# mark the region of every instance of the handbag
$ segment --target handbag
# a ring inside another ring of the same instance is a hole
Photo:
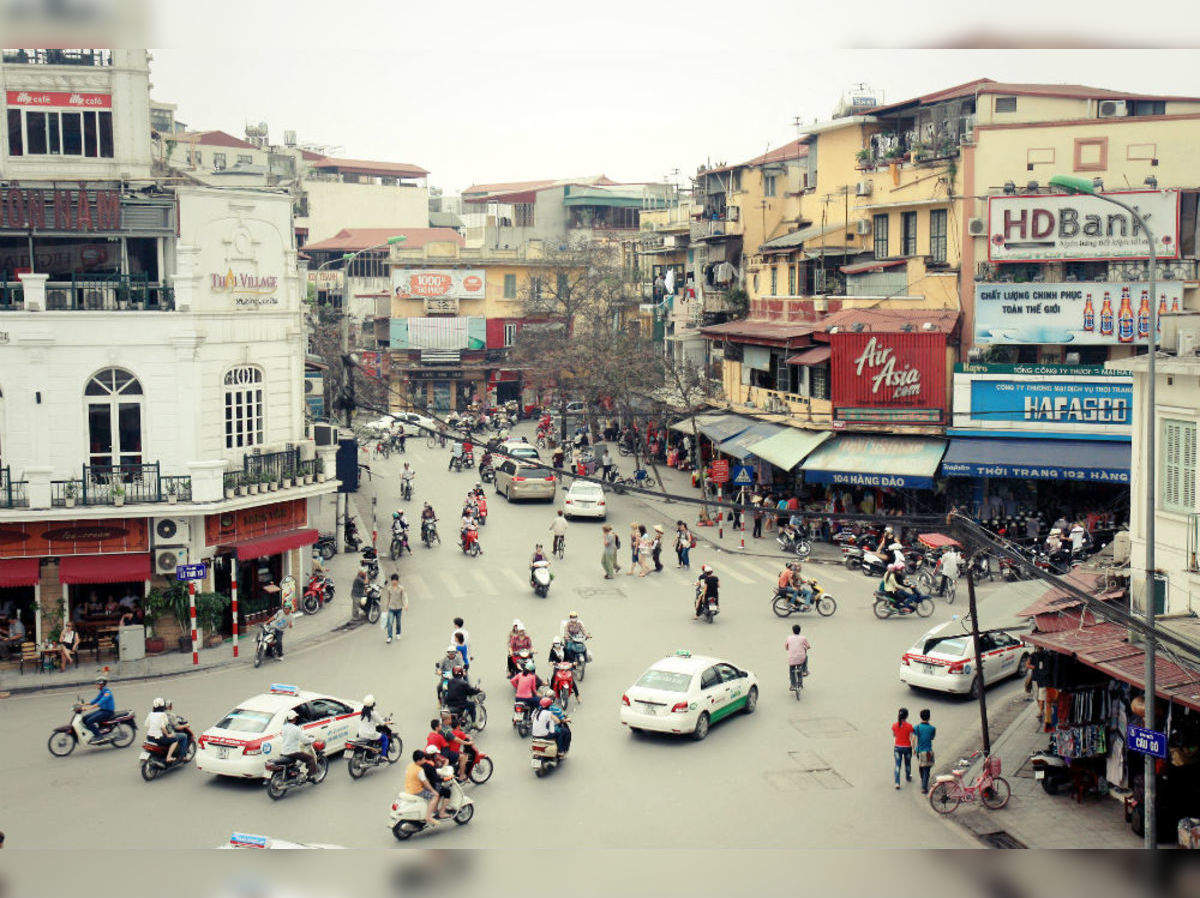
[[[916,753],[918,766],[923,767],[932,767],[934,764],[934,753],[931,749],[930,751],[919,751]]]
[[[615,545],[616,548],[619,549],[621,548],[621,541],[619,535],[614,533]]]

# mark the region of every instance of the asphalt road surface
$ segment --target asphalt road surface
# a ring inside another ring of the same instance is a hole
[[[770,597],[781,560],[696,549],[691,564],[713,563],[722,581],[722,613],[714,626],[691,620],[692,574],[676,570],[670,548],[661,574],[602,580],[599,522],[573,521],[549,597],[539,600],[527,586],[527,561],[536,540],[550,545],[548,526],[557,504],[509,504],[488,489],[490,518],[480,534],[484,555],[467,559],[454,544],[461,499],[477,475],[446,472],[447,453],[412,440],[407,455],[373,463],[381,531],[400,497],[395,472],[406,457],[418,471],[410,517],[429,499],[442,517],[444,543],[398,563],[411,598],[402,638],[388,646],[381,629],[365,626],[290,652],[283,661],[116,686],[117,704],[138,709],[139,728],[154,695],[166,695],[199,732],[244,698],[281,681],[355,700],[374,692],[381,710],[394,713],[407,755],[422,744],[435,708],[433,663],[443,655],[456,614],[464,617],[471,636],[472,672],[488,692],[489,727],[479,739],[496,763],[493,779],[472,789],[477,811],[471,824],[412,839],[410,846],[515,848],[880,847],[961,847],[974,843],[931,811],[914,783],[897,792],[891,784],[891,725],[898,706],[932,709],[941,752],[948,752],[978,729],[977,704],[937,694],[915,693],[897,681],[898,657],[928,628],[965,610],[965,583],[953,609],[940,604],[932,619],[876,620],[869,605],[874,581],[833,565],[807,567],[839,601],[835,617],[794,616],[784,622],[770,611]],[[172,848],[218,846],[235,830],[363,848],[394,847],[387,823],[389,804],[403,783],[404,762],[352,782],[338,758],[325,781],[273,803],[260,785],[180,769],[148,785],[140,779],[136,758],[140,740],[126,750],[80,748],[67,759],[54,759],[45,748],[50,729],[67,721],[71,693],[47,692],[6,699],[0,736],[0,780],[5,784],[0,823],[12,847]],[[511,689],[503,680],[505,637],[515,616],[527,623],[540,659],[569,610],[578,610],[594,636],[581,707],[573,708],[574,747],[564,765],[538,780],[529,768],[529,745],[510,727]],[[757,673],[762,686],[758,710],[716,724],[706,741],[628,733],[618,720],[621,694],[652,661],[681,648],[730,660]],[[610,520],[622,535],[626,571],[628,522],[669,523],[682,506],[609,496]],[[796,621],[812,642],[811,674],[800,702],[789,693],[783,641]],[[1004,623],[1041,588],[997,585],[981,589],[984,623]],[[321,614],[348,616],[348,584],[340,584],[339,601]],[[1020,687],[1013,681],[991,688],[988,696],[997,703]],[[767,553],[773,540],[751,541],[750,549]]]

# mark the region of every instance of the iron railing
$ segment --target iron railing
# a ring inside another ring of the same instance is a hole
[[[192,498],[191,476],[185,475],[161,475],[159,463],[115,465],[83,465],[81,478],[51,481],[51,505],[56,507],[75,505],[90,506],[149,503],[160,503],[174,501],[190,502]]]
[[[24,308],[24,291],[22,282],[0,281],[0,311],[20,309]]]
[[[161,489],[164,499],[169,502],[171,501],[190,502],[192,498],[192,488],[191,477],[186,475],[165,475],[160,478]]]
[[[295,479],[301,462],[299,448],[291,448],[276,452],[244,455],[243,467],[246,482],[279,486],[284,479]]]
[[[68,281],[47,281],[45,292],[45,307],[47,311],[168,311],[174,309],[174,292],[172,287],[129,275],[94,275],[87,278],[73,278]],[[18,281],[0,281],[0,311],[23,311],[25,307],[25,296],[22,284]]]
[[[28,501],[26,487],[28,481],[12,481],[10,467],[5,466],[0,469],[0,507],[15,508],[28,506]]]
[[[6,64],[61,65],[93,67],[107,67],[112,65],[112,52],[108,49],[84,48],[80,49],[44,49],[40,48],[28,49],[14,49],[3,49],[2,60]]]

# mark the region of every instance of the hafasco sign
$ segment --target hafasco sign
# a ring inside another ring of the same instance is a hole
[[[60,231],[89,232],[118,231],[121,227],[121,199],[117,190],[101,190],[33,189],[8,187],[0,190],[0,228],[38,231]]]
[[[991,261],[1088,260],[1147,259],[1148,255],[1146,234],[1139,221],[1122,209],[1092,195],[1056,195],[993,196],[988,199],[988,256]],[[1179,257],[1179,195],[1177,191],[1132,191],[1109,194],[1134,208],[1144,218],[1155,239],[1157,258],[1170,259]]]
[[[277,276],[248,273],[236,274],[230,269],[224,274],[210,273],[210,289],[215,293],[228,293],[233,295],[235,305],[245,306],[276,305],[280,302],[275,294],[279,285]]]
[[[393,269],[393,293],[399,299],[479,299],[485,296],[485,271],[472,269]]]
[[[945,355],[946,337],[943,333],[914,333],[874,334],[867,333],[838,333],[831,335],[833,388],[832,397],[836,418],[844,420],[930,423],[940,421],[945,407],[946,363]]]
[[[1076,374],[1054,374],[1023,376],[1006,373],[956,373],[954,381],[955,401],[954,427],[961,429],[1030,431],[1034,436],[1039,432],[1098,434],[1128,436],[1132,420],[1132,378],[1126,374],[1098,374],[1092,377],[1081,372]]]

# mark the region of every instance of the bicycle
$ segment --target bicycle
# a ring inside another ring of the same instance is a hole
[[[938,814],[947,815],[955,811],[961,803],[979,800],[987,809],[996,810],[1005,807],[1011,796],[1010,784],[1000,775],[1001,763],[999,755],[991,755],[986,757],[980,774],[971,785],[965,785],[962,780],[974,759],[984,755],[980,749],[966,758],[961,759],[951,772],[937,777],[936,782],[929,794],[930,805]]]
[[[565,535],[555,535],[553,539],[553,544],[552,553],[561,560],[565,555]]]
[[[797,701],[799,701],[804,687],[803,681],[809,674],[808,663],[807,658],[803,665],[797,666],[793,666],[789,665],[789,676],[790,684],[789,689],[794,695]]]

